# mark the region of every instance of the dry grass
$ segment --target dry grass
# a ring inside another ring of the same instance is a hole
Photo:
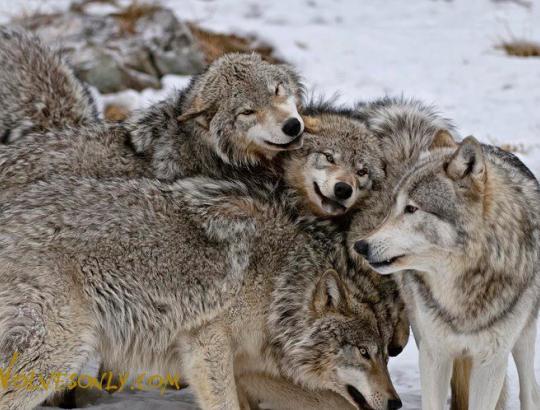
[[[266,61],[273,63],[282,63],[282,61],[273,55],[274,50],[272,46],[265,44],[257,44],[256,38],[248,37],[243,37],[232,34],[222,34],[216,33],[203,29],[192,23],[189,23],[189,27],[192,33],[199,45],[206,58],[208,64],[224,54],[231,52],[239,52],[243,53],[256,52],[260,54]]]
[[[130,111],[125,107],[120,105],[114,104],[108,104],[104,110],[104,116],[106,120],[113,122],[120,122],[125,120],[130,116]]]
[[[506,41],[497,46],[497,48],[502,49],[509,55],[519,57],[540,57],[540,44],[532,41],[522,40],[512,40],[510,41]]]
[[[135,29],[137,21],[141,18],[145,16],[150,15],[161,9],[161,5],[143,2],[135,0],[129,5],[120,11],[116,13],[110,14],[115,17],[118,21],[120,25],[122,32],[129,34],[133,34],[137,31]]]
[[[522,144],[514,144],[504,143],[506,144],[502,144],[499,146],[502,150],[513,153],[526,154],[528,151],[524,145]]]

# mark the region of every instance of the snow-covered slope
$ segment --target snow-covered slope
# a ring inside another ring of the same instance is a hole
[[[391,95],[415,96],[437,105],[444,114],[455,121],[462,135],[472,134],[486,142],[516,146],[519,156],[540,177],[540,58],[521,59],[507,56],[494,46],[501,41],[514,37],[540,41],[540,4],[534,1],[470,0],[439,1],[431,0],[361,0],[164,0],[163,3],[175,9],[180,18],[192,20],[207,28],[218,31],[255,34],[273,44],[284,59],[294,64],[303,75],[310,91],[328,96],[339,94],[339,101],[345,103]],[[418,409],[420,401],[419,379],[416,349],[412,340],[405,352],[390,364],[392,374],[407,409]],[[67,1],[26,1],[0,0],[0,23],[23,9],[29,11],[38,6],[44,10],[65,8]],[[128,93],[108,98],[121,98],[134,106],[146,104],[162,97],[168,90],[158,92]],[[516,372],[511,368],[509,409],[518,409]],[[186,78],[171,77],[164,80],[168,89],[185,84]],[[163,409],[170,408],[171,396],[162,398]],[[156,410],[160,408],[155,400],[147,405]],[[540,378],[540,360],[537,356],[536,367]]]

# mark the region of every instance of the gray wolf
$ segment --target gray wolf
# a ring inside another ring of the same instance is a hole
[[[179,176],[209,175],[226,178],[232,168],[246,168],[263,164],[271,160],[280,152],[299,148],[302,143],[303,121],[298,111],[302,98],[302,86],[298,76],[289,66],[266,63],[258,54],[233,54],[224,56],[212,63],[204,73],[194,77],[187,89],[166,100],[136,114],[127,125],[132,137],[131,142],[137,154],[148,156],[154,175],[166,181]]]
[[[303,89],[297,74],[288,66],[267,63],[255,54],[228,54],[212,63],[202,74],[194,77],[187,88],[177,92],[169,98],[140,111],[125,125],[109,125],[96,121],[76,121],[71,117],[89,107],[95,111],[95,105],[86,102],[84,88],[57,54],[40,43],[38,39],[18,31],[4,30],[2,36],[10,41],[3,42],[0,55],[3,66],[0,70],[0,94],[3,98],[0,122],[4,144],[19,140],[23,144],[51,137],[55,140],[69,139],[82,128],[83,137],[77,138],[78,149],[85,149],[84,141],[94,132],[100,134],[125,132],[126,138],[117,141],[122,146],[114,151],[118,154],[126,153],[125,144],[134,152],[119,157],[119,161],[130,161],[136,155],[154,177],[170,182],[179,177],[202,175],[221,177],[230,174],[237,168],[267,168],[272,159],[280,152],[298,148],[302,145],[303,121],[297,108],[301,103]],[[16,135],[34,133],[21,140]]]
[[[242,181],[255,190],[265,191],[270,200],[277,190],[288,197],[292,207],[297,208],[301,214],[312,214],[322,217],[338,217],[359,208],[363,200],[380,185],[385,176],[385,166],[377,139],[358,121],[329,111],[315,116],[304,116],[307,123],[303,148],[279,154],[272,163],[241,169],[228,168],[227,179]],[[26,185],[38,180],[53,179],[57,176],[85,176],[97,178],[123,177],[127,178],[156,176],[144,156],[137,154],[130,146],[131,133],[124,127],[96,125],[91,127],[73,128],[48,133],[44,136],[39,134],[29,135],[21,143],[5,146],[0,152],[0,185],[6,198],[10,192],[17,193]]]
[[[290,215],[278,207],[256,202],[241,185],[198,178],[180,180],[171,185],[143,179],[126,181],[59,177],[56,181],[34,183],[3,206],[0,218],[0,353],[4,369],[16,350],[19,354],[13,372],[36,371],[45,375],[55,372],[77,372],[89,356],[98,352],[106,366],[117,369],[154,369],[157,373],[179,368],[196,393],[203,409],[238,409],[240,405],[235,379],[249,372],[261,372],[308,387],[333,391],[358,408],[367,404],[375,409],[400,408],[401,404],[390,381],[386,367],[388,341],[392,336],[387,309],[388,298],[348,262],[340,231],[331,223],[309,219],[292,222]],[[0,408],[17,409],[33,408],[51,392],[7,389],[0,394]]]
[[[419,345],[423,404],[424,409],[436,410],[444,408],[454,359],[466,359],[471,366],[470,373],[468,407],[472,410],[494,410],[503,386],[509,354],[513,355],[519,372],[521,409],[536,409],[540,400],[540,391],[534,375],[534,351],[540,290],[539,262],[540,258],[540,191],[538,183],[530,171],[513,155],[487,145],[481,145],[472,137],[468,137],[458,146],[449,142],[450,147],[437,150],[426,156],[403,178],[396,191],[392,208],[384,222],[374,231],[356,243],[355,248],[381,275],[411,269],[400,276],[400,287],[409,311],[414,333]]]
[[[60,53],[44,45],[39,38],[19,30],[2,27],[0,31],[0,143],[10,143],[30,133],[47,131],[70,126],[76,127],[91,124],[99,120],[96,105],[86,85],[77,78]]]

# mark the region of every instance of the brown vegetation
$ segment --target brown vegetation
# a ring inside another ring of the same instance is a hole
[[[283,61],[273,55],[274,50],[272,46],[263,43],[259,43],[254,37],[244,37],[233,34],[222,34],[203,29],[192,23],[188,23],[189,27],[192,33],[199,45],[206,58],[206,62],[210,63],[224,54],[230,52],[243,52],[241,53],[255,52],[259,53],[266,60],[273,63],[281,63]]]
[[[540,43],[524,40],[512,40],[510,41],[503,42],[496,47],[502,49],[509,55],[519,57],[540,57]]]

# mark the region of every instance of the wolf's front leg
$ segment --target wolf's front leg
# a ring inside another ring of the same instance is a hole
[[[193,389],[202,410],[240,410],[237,390],[234,377],[233,354],[230,338],[225,328],[219,323],[214,323],[205,326],[191,333],[187,339],[183,353],[183,367],[189,384]]]
[[[535,348],[537,328],[537,318],[535,317],[526,326],[519,337],[512,351],[513,356],[515,361],[519,377],[521,410],[532,410],[537,409],[540,405],[540,389],[537,383],[534,370],[535,354]]]
[[[425,343],[419,342],[419,357],[422,397],[422,410],[444,410],[447,398],[452,370],[452,359],[448,356],[443,355],[439,352],[435,353],[425,346]]]
[[[506,374],[509,352],[495,356],[487,363],[477,363],[473,358],[473,365],[471,375],[469,394],[469,410],[495,410],[503,387]]]

